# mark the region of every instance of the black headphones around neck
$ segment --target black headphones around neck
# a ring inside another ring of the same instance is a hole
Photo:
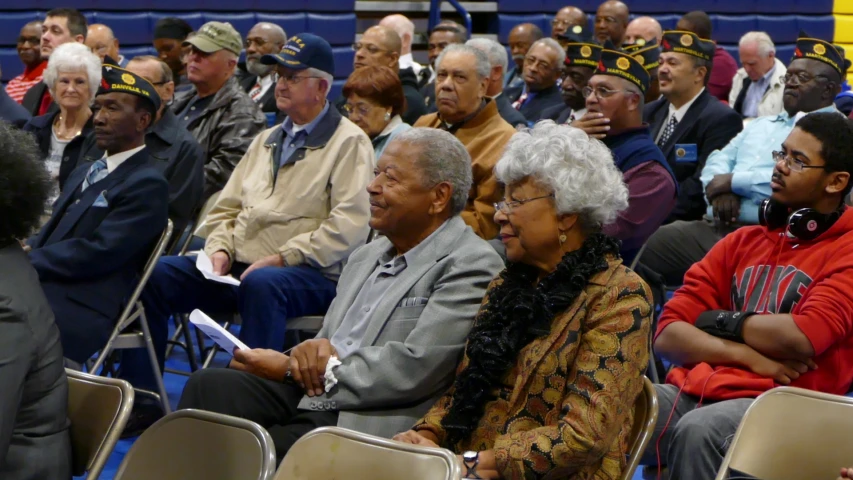
[[[813,240],[828,230],[840,217],[844,210],[844,204],[840,205],[838,209],[828,214],[823,214],[811,208],[802,208],[794,211],[786,206],[767,198],[762,201],[759,207],[759,223],[772,231],[783,227],[788,237],[804,241]]]

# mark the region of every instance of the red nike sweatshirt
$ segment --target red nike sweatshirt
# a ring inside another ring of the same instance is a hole
[[[789,238],[780,230],[771,231],[761,226],[743,227],[725,237],[699,262],[693,265],[685,275],[684,284],[666,305],[659,322],[656,337],[672,323],[682,321],[694,323],[699,314],[708,310],[752,311],[762,314],[791,314],[796,324],[812,343],[818,368],[802,375],[790,385],[833,394],[846,394],[853,381],[853,209],[848,208],[829,230],[813,241],[803,242]],[[714,401],[757,396],[777,385],[772,378],[763,377],[741,368],[702,363],[690,369],[679,367],[673,369],[667,377],[667,382],[682,388],[684,393]]]

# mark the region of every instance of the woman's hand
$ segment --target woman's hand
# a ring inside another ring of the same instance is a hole
[[[437,444],[437,439],[429,432],[422,433],[412,430],[411,430],[397,434],[393,438],[393,440],[405,443],[424,446],[428,447],[439,448]],[[433,439],[427,438],[426,434],[432,437]]]

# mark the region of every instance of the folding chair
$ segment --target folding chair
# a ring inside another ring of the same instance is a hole
[[[268,480],[273,477],[276,466],[275,450],[269,433],[256,423],[243,419],[201,410],[188,409],[174,412],[159,420],[141,435],[124,458],[115,476],[114,480]]]
[[[761,394],[747,410],[732,440],[716,478],[720,480],[729,478],[729,469],[765,480],[831,479],[838,477],[840,468],[853,465],[850,434],[853,429],[853,399],[844,396],[834,395],[792,387],[778,387]]]
[[[621,475],[621,480],[631,480],[644,452],[650,441],[656,425],[658,414],[658,403],[655,389],[653,384],[648,377],[643,377],[643,390],[635,402],[634,418],[630,436],[630,450],[627,464]]]
[[[73,467],[73,476],[81,476],[88,473],[88,480],[97,480],[116,444],[125,426],[131,412],[134,399],[134,391],[131,385],[124,380],[102,377],[66,369],[69,387],[68,396],[68,417],[70,421]]]
[[[138,284],[128,301],[106,345],[100,352],[90,372],[98,372],[114,350],[141,348],[147,349],[158,388],[158,393],[140,389],[135,389],[139,392],[153,396],[161,402],[165,413],[169,413],[171,409],[163,381],[163,374],[160,370],[143,305],[139,298],[163,251],[171,235],[173,223],[169,220],[165,229],[150,256],[145,266]],[[130,327],[137,321],[139,329]]]
[[[304,480],[344,478],[348,480],[403,479],[410,480],[458,480],[461,476],[461,468],[454,454],[450,450],[408,444],[336,427],[321,427],[310,432],[298,440],[287,453],[276,474],[275,480]]]

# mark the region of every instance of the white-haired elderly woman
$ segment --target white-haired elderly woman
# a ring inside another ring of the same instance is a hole
[[[620,262],[618,241],[601,233],[601,227],[627,207],[628,192],[606,146],[576,128],[545,121],[515,134],[494,170],[499,181],[505,185],[504,200],[496,206],[501,239],[507,248],[508,266],[490,286],[467,341],[466,350],[452,387],[411,430],[394,438],[409,443],[445,447],[459,454],[465,477],[486,479],[561,478],[618,478],[625,466],[634,402],[643,389],[643,375],[648,359],[652,301],[647,285]]]
[[[85,45],[75,42],[70,42],[57,47],[52,54],[42,78],[59,110],[51,107],[46,114],[32,118],[24,127],[25,131],[32,132],[36,138],[38,145],[54,184],[55,189],[49,201],[53,201],[70,173],[76,166],[83,140],[93,129],[91,104],[102,78],[100,59]]]

